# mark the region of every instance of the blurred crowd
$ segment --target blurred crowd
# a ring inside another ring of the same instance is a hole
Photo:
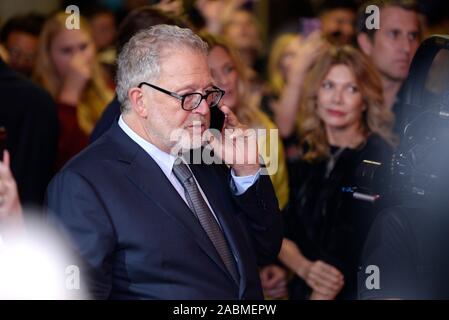
[[[356,170],[358,163],[367,158],[383,163],[399,144],[395,119],[402,111],[397,106],[402,84],[407,77],[411,61],[421,41],[432,34],[448,34],[449,18],[446,2],[402,0],[342,1],[310,1],[307,12],[295,12],[296,18],[280,22],[275,30],[267,26],[267,17],[261,18],[256,1],[234,0],[160,0],[148,5],[147,1],[127,1],[120,7],[108,5],[108,1],[80,2],[80,29],[66,29],[66,6],[77,1],[63,2],[59,10],[46,16],[30,13],[11,17],[2,23],[0,31],[0,125],[5,131],[3,161],[0,165],[0,224],[13,223],[21,225],[23,208],[42,206],[48,182],[68,161],[107,131],[120,114],[121,107],[115,92],[116,58],[129,39],[139,31],[158,24],[169,24],[192,29],[206,41],[209,47],[208,63],[215,85],[225,91],[222,103],[230,108],[242,122],[252,128],[278,129],[277,170],[269,173],[284,220],[285,237],[276,263],[260,267],[260,276],[266,299],[357,299],[357,269],[366,235],[382,204],[355,201],[339,190],[356,184]],[[364,8],[373,3],[380,9],[380,29],[368,29],[365,22],[370,15]],[[261,141],[259,148],[265,148],[271,141]]]

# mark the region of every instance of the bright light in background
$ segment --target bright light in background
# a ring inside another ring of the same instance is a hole
[[[73,259],[67,254],[68,248],[64,246],[64,241],[49,227],[35,221],[27,223],[25,232],[18,233],[8,237],[4,236],[0,243],[0,299],[87,299],[82,283],[80,276],[72,273],[79,270]]]

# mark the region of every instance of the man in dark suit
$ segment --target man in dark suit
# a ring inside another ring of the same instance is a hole
[[[64,227],[83,262],[82,268],[88,277],[88,286],[93,297],[101,299],[263,299],[257,265],[268,263],[276,258],[283,237],[278,206],[269,177],[261,173],[257,152],[237,148],[237,143],[224,143],[220,137],[214,138],[207,131],[210,121],[210,107],[217,107],[223,92],[213,85],[207,62],[207,49],[205,43],[190,30],[168,25],[159,25],[134,35],[120,53],[118,60],[117,94],[122,106],[122,114],[109,131],[67,164],[50,184],[48,191],[48,208],[49,218]],[[201,150],[203,136],[214,151],[225,159],[227,164],[191,164],[172,150],[179,148]],[[220,106],[226,116],[225,128],[234,130],[229,137],[257,146],[254,135],[248,134],[228,107]],[[244,153],[245,162],[235,163],[229,155],[236,151]],[[173,132],[181,130],[181,139],[173,139]]]
[[[1,99],[0,118],[0,126],[6,130],[6,140],[1,147],[9,150],[11,157],[11,170],[16,180],[21,201],[24,206],[40,207],[42,205],[46,189],[51,177],[56,156],[58,133],[58,122],[56,106],[50,95],[27,79],[7,66],[0,57],[0,95]]]
[[[154,6],[150,5],[148,6],[139,7],[133,10],[124,18],[119,27],[117,37],[116,49],[119,54],[123,47],[130,39],[134,35],[138,32],[158,24],[163,24],[176,25],[180,27],[188,27],[187,22],[177,16],[172,15]],[[120,103],[116,95],[111,102],[105,108],[100,118],[97,122],[90,136],[90,144],[96,140],[108,130],[116,120],[120,114]]]

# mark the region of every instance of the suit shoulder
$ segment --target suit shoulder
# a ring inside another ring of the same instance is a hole
[[[105,134],[87,147],[68,162],[61,170],[61,172],[69,171],[74,172],[86,177],[92,176],[92,177],[96,176],[105,170],[108,165],[113,162],[118,161],[119,154],[119,149],[117,144],[109,135]]]
[[[18,73],[12,70],[7,70],[2,73],[0,77],[0,82],[3,88],[7,89],[11,93],[22,93],[17,97],[30,98],[26,95],[30,95],[43,99],[52,100],[50,94],[44,89],[34,82]],[[26,94],[23,94],[25,90]]]

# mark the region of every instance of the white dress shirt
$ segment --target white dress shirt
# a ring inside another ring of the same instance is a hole
[[[130,128],[125,122],[121,115],[118,122],[121,129],[134,141],[148,153],[161,169],[170,182],[188,206],[188,203],[185,194],[184,188],[175,176],[172,169],[175,161],[177,157],[163,151],[141,137]],[[233,170],[231,170],[231,175],[232,177],[230,186],[235,195],[241,195],[256,182],[260,175],[260,169],[255,175],[249,176],[236,176]],[[202,196],[213,214],[218,223],[219,222],[206,196],[201,187],[198,183],[194,175],[193,176]]]

